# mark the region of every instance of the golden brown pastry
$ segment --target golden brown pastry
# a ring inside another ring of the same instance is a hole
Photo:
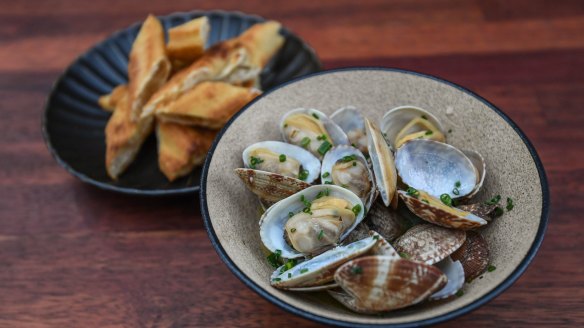
[[[111,93],[102,96],[98,98],[98,103],[102,109],[109,112],[113,112],[115,109],[117,104],[123,96],[125,97],[128,89],[126,84],[121,84],[123,85],[119,85],[112,90]]]
[[[250,64],[256,67],[263,68],[269,61],[279,50],[283,45],[285,40],[283,36],[279,34],[281,23],[274,21],[268,21],[263,23],[259,23],[254,25],[244,32],[238,37],[239,40],[250,53]]]
[[[158,151],[159,165],[160,169],[170,181],[174,180],[189,173],[193,168],[202,164],[209,149],[218,131],[214,130],[200,129],[174,123],[158,122],[156,127],[156,131],[158,140]]]
[[[171,65],[166,55],[166,50],[163,27],[158,19],[150,14],[143,24],[132,46],[130,54],[128,67],[130,104],[132,119],[136,120],[140,117],[144,104],[148,101],[152,94],[158,90],[166,81],[171,71]]]
[[[105,131],[106,139],[106,169],[109,176],[116,181],[118,177],[125,170],[134,159],[140,148],[143,142],[153,129],[153,117],[148,117],[134,122],[131,118],[131,110],[129,102],[129,96],[127,93],[126,96],[122,97],[118,103],[114,112],[107,123]]]
[[[202,16],[168,30],[168,43],[166,48],[168,57],[172,60],[176,59],[185,62],[191,62],[191,63],[203,55],[204,50],[208,37],[210,27],[208,17]]]
[[[185,93],[175,101],[166,106],[157,112],[156,115],[161,121],[178,123],[182,124],[214,129],[220,128],[238,111],[250,101],[260,94],[259,90],[236,86],[223,82],[204,82],[199,84],[191,90]]]

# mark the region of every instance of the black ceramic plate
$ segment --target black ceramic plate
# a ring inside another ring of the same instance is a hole
[[[69,172],[83,181],[105,189],[126,193],[148,195],[162,195],[194,192],[199,190],[200,167],[187,176],[170,183],[158,169],[156,141],[153,135],[146,140],[139,154],[118,181],[111,180],[105,170],[105,139],[104,130],[110,114],[102,110],[97,103],[98,97],[109,92],[116,86],[127,82],[127,70],[128,56],[133,42],[140,28],[140,24],[136,24],[126,29],[117,32],[78,58],[57,81],[47,100],[43,122],[43,134],[49,150],[58,162]],[[281,33],[287,38],[283,47],[262,72],[261,79],[263,90],[268,90],[291,79],[318,71],[320,67],[320,63],[314,51],[299,38],[284,28]],[[209,45],[236,36],[253,24],[265,19],[236,12],[210,11],[197,11],[188,13],[180,13],[159,17],[166,30],[196,17],[207,16],[210,21]]]

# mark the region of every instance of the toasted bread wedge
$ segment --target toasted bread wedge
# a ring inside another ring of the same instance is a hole
[[[202,82],[193,89],[185,93],[175,101],[157,111],[156,117],[165,122],[171,122],[213,129],[221,128],[234,114],[255,97],[260,94],[259,90],[236,86],[223,82]]]
[[[280,49],[283,45],[285,40],[283,36],[278,33],[282,25],[275,21],[268,21],[263,23],[259,23],[254,25],[244,32],[238,37],[239,40],[249,52],[251,65],[263,69],[269,61]]]
[[[150,14],[143,24],[133,44],[130,54],[128,67],[130,104],[132,119],[136,120],[140,117],[143,107],[152,95],[166,82],[171,70],[171,65],[166,55],[166,50],[163,27],[158,19]]]
[[[118,103],[114,112],[107,123],[105,131],[106,139],[106,169],[109,176],[115,180],[121,175],[134,159],[146,137],[152,132],[153,124],[153,117],[148,117],[134,122],[131,118],[131,110],[129,102],[129,95],[122,97]]]
[[[172,60],[179,60],[183,62],[192,62],[202,56],[207,41],[210,28],[208,17],[202,16],[168,30],[168,34],[169,40],[166,48],[168,57]]]
[[[214,130],[200,129],[173,123],[162,122],[158,122],[156,126],[156,130],[158,142],[158,151],[159,165],[160,169],[170,181],[174,180],[189,173],[193,168],[202,164],[209,149],[218,131]]]
[[[117,104],[121,98],[125,97],[128,89],[126,84],[122,84],[114,88],[109,94],[99,97],[98,103],[102,109],[109,112],[113,112],[115,109]]]

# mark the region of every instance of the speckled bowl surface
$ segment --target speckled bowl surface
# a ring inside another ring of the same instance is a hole
[[[547,221],[549,200],[547,183],[542,165],[533,147],[516,125],[496,107],[464,88],[437,78],[407,71],[377,68],[352,68],[325,72],[299,79],[268,92],[250,104],[228,123],[216,140],[204,167],[201,185],[201,207],[209,235],[218,253],[234,274],[255,291],[277,305],[291,312],[319,322],[351,327],[384,325],[411,326],[438,323],[466,313],[488,302],[507,288],[525,271],[542,241]],[[514,199],[515,209],[480,230],[490,244],[491,262],[497,269],[464,286],[464,295],[446,301],[425,303],[384,315],[370,315],[356,314],[345,308],[324,293],[294,293],[271,288],[269,278],[273,270],[266,260],[261,247],[258,222],[260,215],[257,199],[246,188],[232,170],[242,166],[241,154],[246,146],[259,141],[281,139],[277,124],[284,113],[298,107],[315,108],[328,114],[345,105],[354,105],[373,121],[378,122],[389,109],[402,105],[414,105],[428,110],[440,119],[446,130],[452,130],[447,137],[449,143],[461,149],[474,149],[485,157],[488,170],[484,185],[476,199],[486,200],[496,194]]]

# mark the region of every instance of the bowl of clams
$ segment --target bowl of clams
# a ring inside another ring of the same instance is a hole
[[[533,146],[515,123],[498,108],[467,89],[436,77],[398,69],[364,67],[326,71],[292,81],[258,97],[232,118],[217,136],[206,160],[201,181],[201,209],[211,241],[225,264],[250,288],[279,307],[308,319],[327,324],[352,327],[379,326],[403,327],[435,324],[468,313],[490,301],[512,285],[526,270],[542,242],[548,218],[549,194],[544,169]]]

